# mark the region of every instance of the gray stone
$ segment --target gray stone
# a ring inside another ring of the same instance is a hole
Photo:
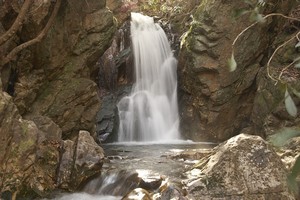
[[[232,138],[216,147],[213,154],[201,160],[198,165],[186,173],[189,178],[185,183],[188,192],[192,199],[217,199],[219,200],[232,199],[296,199],[289,191],[287,184],[287,172],[284,165],[281,161],[279,156],[275,152],[263,139],[258,136],[253,136],[242,134]]]

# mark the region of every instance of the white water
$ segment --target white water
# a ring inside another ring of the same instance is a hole
[[[179,130],[179,123],[177,99],[177,77],[176,73],[177,67],[177,61],[173,56],[167,37],[162,28],[154,22],[153,18],[137,13],[131,13],[131,32],[132,46],[134,57],[136,84],[134,85],[130,96],[124,97],[118,104],[119,115],[120,123],[118,137],[118,142],[135,141],[165,141],[178,140],[180,137]]]
[[[123,197],[109,196],[97,195],[93,195],[85,193],[72,193],[74,194],[69,194],[61,195],[61,197],[56,197],[55,200],[119,200]]]

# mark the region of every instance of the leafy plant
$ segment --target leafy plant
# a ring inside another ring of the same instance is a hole
[[[269,140],[273,145],[280,147],[286,144],[289,139],[300,136],[300,128],[284,128],[280,130],[275,134],[270,137]],[[287,178],[288,185],[291,190],[296,194],[300,194],[299,193],[298,185],[296,179],[297,177],[300,173],[300,156],[298,156],[292,168],[290,173]]]

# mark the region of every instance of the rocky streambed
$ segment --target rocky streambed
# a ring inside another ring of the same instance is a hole
[[[134,193],[141,193],[136,196],[147,196],[157,199],[163,190],[169,191],[167,195],[184,196],[185,193],[182,184],[182,180],[187,178],[184,173],[196,163],[199,158],[210,153],[215,144],[211,143],[196,143],[189,141],[179,141],[175,143],[166,144],[144,143],[118,143],[104,144],[103,148],[106,153],[106,156],[102,170],[102,174],[92,180],[82,188],[81,193],[60,195],[55,198],[70,199],[74,198],[79,199],[83,196],[88,199],[96,198],[110,198],[121,199],[122,197],[130,199]]]
[[[176,199],[273,199],[297,199],[290,191],[286,180],[287,176],[287,170],[274,148],[258,136],[253,136],[242,134],[232,138],[225,142],[219,145],[208,143],[193,143],[163,144],[108,144],[103,146],[106,156],[101,175],[91,180],[81,189],[80,193],[59,195],[55,198],[66,199],[155,199],[163,200]]]

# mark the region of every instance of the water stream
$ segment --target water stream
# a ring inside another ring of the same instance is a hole
[[[118,142],[131,141],[169,141],[179,139],[180,135],[178,129],[179,123],[177,99],[177,74],[176,76],[177,61],[174,57],[172,52],[166,35],[162,28],[155,22],[152,17],[147,16],[137,13],[131,13],[131,33],[132,47],[134,56],[135,74],[136,83],[134,85],[130,96],[124,97],[118,104],[119,115],[120,123],[118,137]]]
[[[131,13],[131,36],[134,58],[136,83],[134,85],[130,95],[122,98],[118,105],[120,123],[118,137],[118,143],[103,145],[107,158],[107,162],[103,166],[102,174],[89,182],[83,189],[81,193],[61,195],[56,198],[61,200],[82,199],[102,199],[109,200],[120,199],[129,192],[136,188],[141,187],[149,191],[157,189],[164,181],[180,187],[181,182],[185,169],[194,164],[196,159],[192,160],[173,157],[177,154],[184,151],[198,151],[198,149],[211,148],[211,144],[187,142],[188,141],[180,141],[178,108],[177,101],[177,78],[176,74],[177,62],[173,55],[166,35],[162,28],[154,22],[153,18],[137,13]]]
[[[181,181],[187,177],[184,172],[198,161],[198,156],[182,156],[185,155],[194,155],[196,152],[205,155],[215,145],[211,143],[196,143],[188,141],[181,141],[181,143],[164,143],[159,144],[151,143],[123,143],[107,144],[103,145],[108,160],[103,166],[103,174],[91,181],[84,187],[80,193],[66,194],[62,194],[56,197],[57,200],[95,200],[119,200],[129,192],[138,187],[140,187],[140,180],[147,182],[152,182],[159,181],[161,177],[165,177],[163,180],[175,187],[181,188]],[[151,192],[151,188],[147,191]]]

